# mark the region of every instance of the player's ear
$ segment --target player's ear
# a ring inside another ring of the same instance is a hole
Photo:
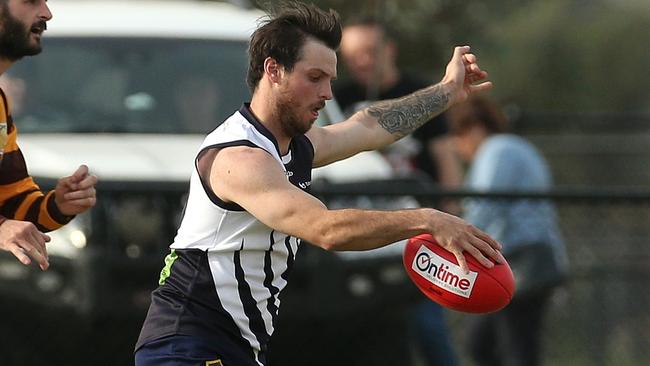
[[[273,83],[278,83],[281,75],[282,67],[276,60],[270,57],[267,57],[264,62],[264,69],[265,73]]]

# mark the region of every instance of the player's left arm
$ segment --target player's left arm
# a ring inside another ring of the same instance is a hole
[[[455,47],[454,53],[446,69],[445,75],[439,83],[420,90],[401,98],[378,102],[354,114],[348,120],[325,127],[313,127],[307,134],[315,148],[314,167],[322,166],[354,155],[362,151],[373,150],[383,147],[411,133],[428,121],[445,111],[453,104],[466,99],[469,94],[490,88],[492,84],[486,81],[487,73],[479,68],[475,54],[471,54],[469,46]]]

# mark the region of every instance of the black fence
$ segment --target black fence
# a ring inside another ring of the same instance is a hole
[[[156,286],[157,278],[182,211],[186,184],[112,185],[103,182],[99,188],[99,205],[89,214],[78,218],[85,225],[87,245],[73,258],[51,256],[52,266],[46,276],[34,267],[20,276],[10,270],[16,259],[3,255],[0,264],[0,310],[5,314],[0,330],[1,365],[132,365],[132,349],[148,304],[148,293]],[[618,189],[597,190],[590,188],[557,189],[551,192],[516,192],[482,193],[462,191],[441,191],[423,182],[404,180],[331,185],[314,183],[312,191],[331,207],[358,206],[370,208],[395,208],[415,205],[434,206],[444,198],[460,199],[477,196],[499,200],[546,199],[554,202],[570,259],[570,279],[554,296],[544,327],[544,365],[650,365],[650,245],[650,191]],[[391,362],[402,365],[425,365],[411,344],[408,327],[410,307],[424,298],[410,283],[403,270],[399,250],[357,255],[331,253],[306,245],[301,249],[294,273],[285,294],[271,356],[272,365],[329,365],[334,358],[337,364],[362,365]],[[465,323],[471,315],[448,311],[447,319],[460,365],[471,365],[464,349]]]

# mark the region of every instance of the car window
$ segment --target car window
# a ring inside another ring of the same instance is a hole
[[[23,133],[36,132],[42,133],[53,132],[92,133],[103,132],[126,133],[171,133],[206,134],[251,97],[245,82],[247,63],[246,42],[240,41],[132,38],[128,37],[68,38],[48,38],[43,53],[37,57],[28,58],[14,65],[6,77],[20,81],[21,88],[9,88],[8,92],[14,101],[13,115]]]

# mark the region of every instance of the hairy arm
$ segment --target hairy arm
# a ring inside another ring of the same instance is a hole
[[[431,209],[419,209],[388,211],[377,211],[353,209],[330,210],[322,202],[292,185],[287,179],[278,163],[267,153],[260,149],[245,147],[231,147],[216,153],[209,172],[210,186],[216,195],[226,202],[235,202],[266,225],[274,229],[302,239],[327,250],[367,250],[376,248],[423,233],[431,233],[442,246],[456,255],[464,266],[463,251],[467,251],[487,266],[491,266],[488,257],[501,262],[500,245],[483,232],[454,216]]]

